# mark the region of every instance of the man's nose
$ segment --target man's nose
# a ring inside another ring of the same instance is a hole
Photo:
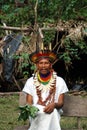
[[[43,62],[42,67],[45,67],[45,63],[44,64]]]

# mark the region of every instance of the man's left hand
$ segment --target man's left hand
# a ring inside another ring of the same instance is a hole
[[[46,107],[45,105],[44,112],[45,112],[49,114],[52,112],[53,112],[53,111],[55,107],[55,103],[52,103],[48,104]]]

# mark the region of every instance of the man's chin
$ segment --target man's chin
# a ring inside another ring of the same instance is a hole
[[[41,70],[40,73],[45,74],[49,73],[48,72],[47,70]]]

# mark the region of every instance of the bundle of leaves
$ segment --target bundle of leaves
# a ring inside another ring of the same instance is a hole
[[[18,118],[19,122],[20,120],[27,121],[25,120],[29,119],[29,117],[35,118],[37,114],[37,112],[40,110],[36,107],[31,105],[26,104],[28,105],[23,106],[19,106],[20,114]]]

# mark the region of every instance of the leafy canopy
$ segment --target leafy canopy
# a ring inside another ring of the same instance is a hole
[[[82,1],[74,0],[62,0],[64,1],[58,0],[38,0],[37,13],[37,22],[42,25],[45,23],[49,22],[52,23],[57,23],[59,19],[67,20],[72,19],[78,19],[79,17],[84,18],[87,20],[87,0]],[[1,0],[0,3],[0,18],[1,22],[4,21],[7,25],[16,26],[20,26],[33,25],[35,21],[35,10],[34,10],[36,3],[37,0],[26,0],[28,2],[26,3],[25,4],[25,0],[19,0],[18,2],[20,3],[16,3],[14,0],[10,0],[6,1],[5,0]]]

